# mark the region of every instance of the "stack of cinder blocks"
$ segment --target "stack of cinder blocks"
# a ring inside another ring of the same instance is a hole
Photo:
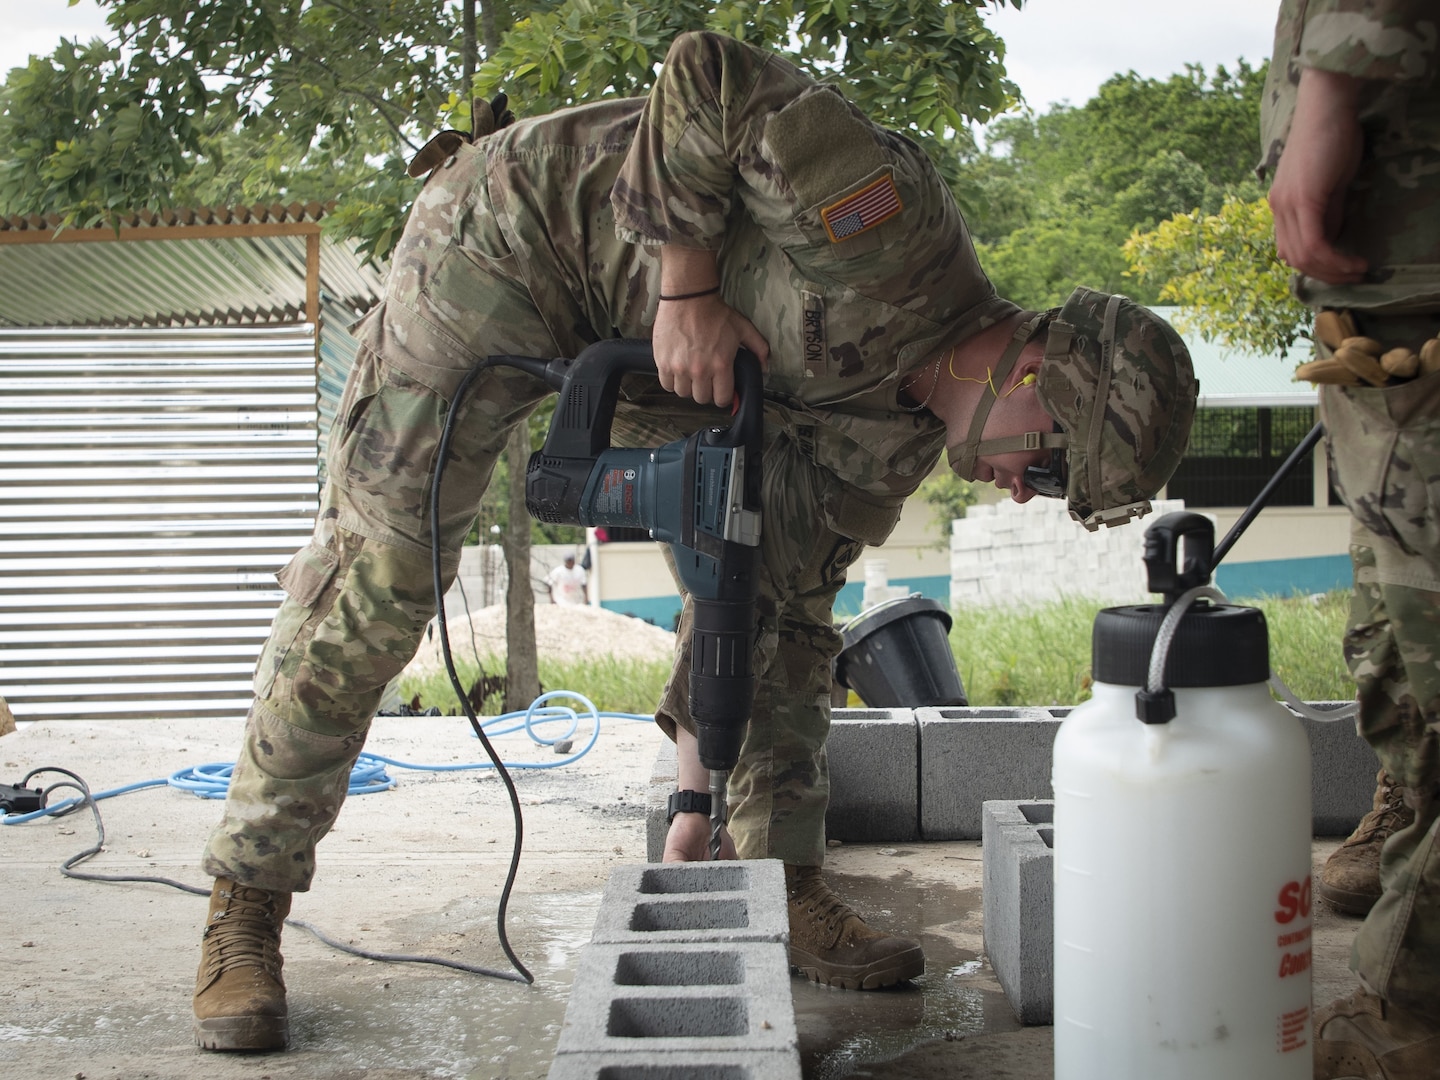
[[[923,840],[982,840],[982,807],[987,800],[1030,801],[1050,798],[1051,753],[1055,735],[1069,707],[834,709],[827,751],[832,793],[826,820],[828,838],[851,842],[890,843]],[[1346,836],[1370,808],[1378,764],[1372,749],[1356,735],[1352,722],[1324,723],[1302,719],[1311,744],[1313,829],[1316,836]],[[666,829],[666,804],[676,785],[675,747],[666,739],[653,767],[647,802],[647,850],[650,861],[661,860]],[[1316,703],[1318,708],[1337,708],[1347,703]]]
[[[983,930],[986,955],[1018,1019],[1023,1023],[1043,1025],[1053,1023],[1053,895],[1054,858],[1053,801],[1048,799],[993,799],[982,803],[983,899]],[[1312,825],[1316,835],[1346,835],[1369,808],[1374,788],[1376,764],[1373,752],[1348,723],[1327,723],[1302,718],[1312,748]],[[1337,708],[1346,703],[1319,703],[1318,708]]]
[[[832,795],[826,821],[829,838],[852,842],[889,843],[923,840],[983,840],[984,932],[987,956],[1019,1019],[1026,1024],[1049,1024],[1053,1010],[1052,978],[1053,874],[1050,771],[1053,740],[1069,708],[834,709],[828,751]],[[1372,749],[1356,735],[1352,722],[1324,723],[1302,718],[1311,745],[1313,829],[1316,836],[1346,836],[1370,808],[1378,765]],[[647,838],[649,858],[658,862],[664,849],[666,802],[677,781],[674,746],[666,742],[654,765],[648,799]],[[1319,709],[1337,709],[1346,702],[1314,703]]]
[[[983,804],[983,865],[982,894],[984,951],[1018,1019],[1024,1024],[1051,1024],[1053,1013],[1053,800],[988,801]]]
[[[773,860],[622,866],[614,871],[605,888],[591,943],[582,951],[549,1079],[554,1080],[801,1080],[788,962],[788,922],[782,864]]]

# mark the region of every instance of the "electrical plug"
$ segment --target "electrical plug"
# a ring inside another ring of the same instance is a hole
[[[23,814],[30,813],[43,809],[45,805],[44,793],[39,789],[30,789],[18,786],[0,784],[0,810],[8,814]]]

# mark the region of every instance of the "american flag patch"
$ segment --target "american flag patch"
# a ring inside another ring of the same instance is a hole
[[[887,175],[840,201],[821,210],[820,214],[832,242],[837,243],[861,233],[880,224],[901,212],[903,208],[892,177]]]

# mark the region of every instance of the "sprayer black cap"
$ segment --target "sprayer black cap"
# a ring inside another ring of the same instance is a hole
[[[1125,686],[1148,687],[1151,652],[1168,607],[1187,591],[1209,583],[1213,548],[1213,524],[1200,514],[1181,512],[1161,516],[1145,533],[1145,561],[1150,591],[1165,593],[1167,603],[1108,608],[1097,614],[1092,635],[1092,676],[1096,681]],[[1160,694],[1146,694],[1138,704],[1139,717],[1147,722],[1164,722],[1167,705],[1162,696],[1164,688],[1223,687],[1267,682],[1269,675],[1268,632],[1263,612],[1256,608],[1196,601],[1181,620],[1169,648]]]
[[[1266,682],[1269,676],[1268,631],[1263,611],[1250,607],[1196,603],[1181,621],[1170,647],[1163,678],[1165,687],[1178,688],[1235,686]],[[1167,607],[1158,604],[1109,608],[1097,613],[1092,636],[1092,676],[1096,681],[1125,686],[1147,686],[1152,649]]]

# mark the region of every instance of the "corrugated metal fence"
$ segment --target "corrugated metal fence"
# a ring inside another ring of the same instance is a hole
[[[314,327],[147,330],[0,330],[0,692],[19,719],[242,716],[248,707],[250,675],[281,595],[273,575],[306,540],[317,506],[317,384]]]

